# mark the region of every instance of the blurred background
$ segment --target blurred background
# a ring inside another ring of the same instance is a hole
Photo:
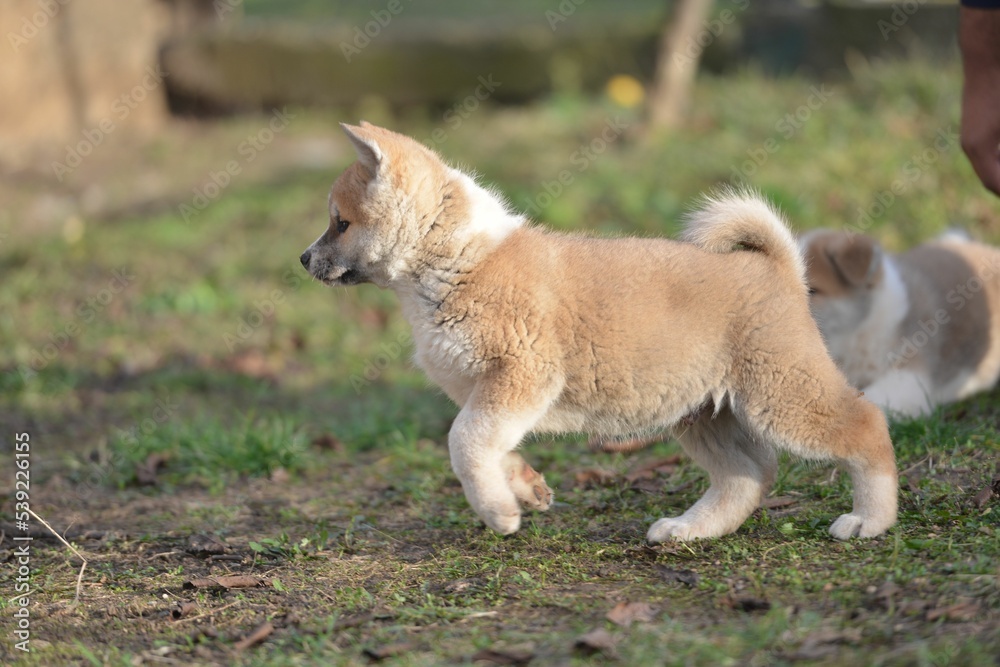
[[[0,337],[0,415],[52,447],[46,465],[64,479],[136,482],[150,454],[216,441],[242,453],[228,463],[249,474],[302,465],[294,446],[330,433],[359,448],[443,435],[454,409],[412,369],[407,331],[393,296],[370,286],[334,291],[308,280],[296,258],[325,229],[327,188],[354,156],[336,123],[365,120],[414,136],[495,186],[542,225],[614,234],[671,235],[696,196],[719,184],[747,182],[775,200],[798,231],[820,226],[870,231],[895,250],[957,225],[988,241],[1000,241],[1000,209],[977,182],[958,145],[960,75],[954,3],[872,2],[527,0],[334,2],[306,0],[5,0],[0,12]],[[259,443],[233,425],[262,424],[283,446],[279,459],[267,458],[268,434]],[[178,476],[198,478],[197,461],[179,456]]]

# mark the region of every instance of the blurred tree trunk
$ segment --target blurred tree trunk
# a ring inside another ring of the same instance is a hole
[[[657,58],[656,78],[650,97],[648,110],[650,128],[655,130],[676,128],[680,125],[687,107],[703,49],[698,38],[708,18],[715,0],[678,0],[673,18],[664,29]]]
[[[81,57],[76,45],[74,23],[72,16],[75,8],[67,5],[55,14],[53,20],[55,24],[58,36],[56,44],[63,77],[73,125],[71,130],[73,134],[78,134],[84,130],[87,120],[87,94],[80,69]]]

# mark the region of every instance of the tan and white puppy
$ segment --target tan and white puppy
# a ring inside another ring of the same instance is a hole
[[[795,240],[774,211],[752,195],[731,193],[710,201],[690,219],[686,243],[662,239],[605,239],[559,234],[531,226],[498,197],[412,139],[368,124],[344,127],[359,157],[334,183],[329,201],[330,226],[299,258],[312,275],[330,286],[371,282],[394,291],[414,332],[417,363],[461,408],[449,434],[449,456],[471,506],[490,528],[507,535],[520,527],[522,507],[546,509],[552,497],[541,478],[514,451],[528,433],[586,432],[611,437],[671,428],[691,458],[709,471],[710,489],[680,517],[659,519],[647,532],[650,542],[715,537],[735,531],[759,504],[775,479],[778,449],[841,463],[851,474],[855,489],[853,511],[838,518],[829,530],[838,539],[879,536],[897,520],[897,474],[887,426],[881,411],[851,388],[828,355],[809,310],[804,271]]]
[[[936,406],[961,399],[994,386],[1000,376],[1000,250],[949,235],[900,255],[890,256],[870,236],[818,229],[799,240],[806,260],[811,307],[832,356],[846,376],[870,400],[889,411],[911,416],[926,414]]]

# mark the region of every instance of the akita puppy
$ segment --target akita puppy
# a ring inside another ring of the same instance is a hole
[[[417,363],[460,407],[448,440],[451,462],[473,509],[490,528],[507,535],[520,528],[522,508],[548,509],[552,492],[515,451],[528,433],[590,432],[607,438],[670,428],[691,458],[709,471],[710,489],[680,517],[658,519],[647,532],[649,542],[716,537],[735,531],[759,504],[774,480],[779,448],[813,459],[833,459],[848,469],[855,488],[853,511],[838,517],[829,530],[838,539],[878,536],[895,523],[897,508],[897,474],[892,447],[883,413],[853,390],[830,358],[810,313],[803,267],[794,238],[769,205],[749,194],[731,193],[709,201],[691,217],[684,242],[661,239],[603,239],[554,233],[535,227],[467,175],[444,164],[436,153],[404,136],[365,123],[344,127],[359,157],[334,183],[329,199],[329,228],[300,256],[312,276],[331,286],[369,282],[395,291],[414,333]]]
[[[995,386],[1000,375],[1000,250],[951,234],[898,255],[886,254],[876,240],[866,235],[816,229],[799,240],[807,261],[811,308],[833,358],[853,385],[863,390],[868,399],[887,410],[909,416],[925,415],[938,405],[958,400]]]

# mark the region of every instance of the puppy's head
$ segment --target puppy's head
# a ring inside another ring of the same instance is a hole
[[[856,329],[870,314],[874,294],[884,283],[883,253],[879,245],[872,237],[829,230],[819,230],[802,237],[801,244],[806,265],[812,315],[831,347],[838,347],[839,338],[851,336]]]
[[[363,122],[360,126],[341,125],[354,147],[358,158],[333,184],[329,197],[329,225],[322,235],[301,254],[300,261],[312,276],[329,285],[351,285],[369,282],[385,287],[408,270],[413,263],[426,229],[438,219],[434,212],[440,208],[447,168],[433,152],[408,137]]]

